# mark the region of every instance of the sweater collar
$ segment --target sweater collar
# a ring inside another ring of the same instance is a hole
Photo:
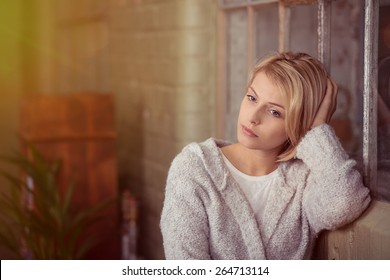
[[[214,184],[221,194],[240,227],[241,234],[247,248],[247,250],[250,259],[266,259],[265,252],[263,243],[254,213],[240,188],[237,183],[230,174],[223,161],[222,155],[218,149],[231,143],[222,140],[218,140],[211,138],[202,144],[201,143],[204,165],[207,170],[208,174],[213,174],[213,179]]]
[[[266,250],[265,237],[261,236],[259,228],[254,213],[241,189],[225,165],[221,154],[219,148],[232,143],[225,141],[211,138],[201,144],[202,155],[201,157],[209,174],[213,174],[213,181],[216,188],[220,191],[230,210],[240,226],[242,235],[246,245],[251,259],[266,259]],[[286,167],[284,163],[280,167],[282,176],[273,187],[270,194],[270,200],[265,208],[267,218],[261,226],[265,228],[269,236],[268,240],[271,238],[277,227],[279,221],[294,193],[293,189],[286,184],[284,176]]]

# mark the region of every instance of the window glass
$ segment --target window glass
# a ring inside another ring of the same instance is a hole
[[[390,132],[390,53],[390,3],[386,3],[380,6],[379,17],[378,49],[378,137],[377,148],[378,152],[377,193],[380,199],[390,201]]]
[[[255,47],[254,58],[256,62],[262,57],[270,52],[274,51],[278,51],[278,36],[279,28],[278,9],[278,5],[265,5],[265,6],[257,8],[255,12]]]
[[[333,116],[331,123],[348,154],[357,160],[360,166],[362,166],[363,112],[363,46],[362,39],[364,35],[364,30],[363,26],[364,20],[364,6],[361,1],[347,0],[341,0],[339,1],[332,1],[331,13],[331,28],[330,32],[331,48],[331,64],[330,71],[331,76],[337,83],[339,90],[337,102],[337,109]]]
[[[317,14],[317,4],[303,5],[296,5],[291,7],[290,32],[290,50],[293,51],[305,52],[315,57],[317,56],[317,47],[318,43],[317,28],[318,23]]]

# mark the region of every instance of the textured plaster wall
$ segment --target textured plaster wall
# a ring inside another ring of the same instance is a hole
[[[199,0],[200,1],[178,0],[153,1],[112,1],[110,7],[110,59],[112,92],[116,95],[120,182],[122,187],[129,187],[139,199],[140,206],[139,219],[139,250],[141,258],[164,258],[159,227],[159,222],[163,199],[166,176],[172,159],[184,145],[192,141],[200,141],[212,135],[214,130],[214,106],[216,14],[215,1]]]

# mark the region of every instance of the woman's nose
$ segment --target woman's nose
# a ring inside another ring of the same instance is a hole
[[[256,125],[260,124],[261,120],[261,115],[259,111],[255,111],[251,113],[249,117],[249,121],[251,125]]]

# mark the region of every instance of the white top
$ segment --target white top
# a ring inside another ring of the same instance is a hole
[[[222,157],[227,167],[231,174],[238,184],[245,195],[253,211],[258,224],[262,224],[265,206],[270,194],[270,190],[276,178],[280,176],[279,169],[277,169],[270,173],[266,175],[260,176],[251,176],[244,173],[237,169],[225,156],[221,151]]]

